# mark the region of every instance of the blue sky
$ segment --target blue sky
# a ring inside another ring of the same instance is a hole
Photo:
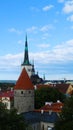
[[[69,79],[73,79],[73,0],[28,0],[30,1],[24,0],[11,0],[13,1],[7,0],[0,0],[0,80],[13,79],[13,80],[18,78],[21,71],[21,64],[23,60],[24,53],[25,37],[27,32],[28,41],[29,53],[30,62],[34,61],[35,68],[36,72],[38,71],[40,76],[43,77],[44,73],[47,80],[48,79],[62,79],[64,78]]]

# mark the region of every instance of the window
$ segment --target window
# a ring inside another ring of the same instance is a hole
[[[28,69],[29,72],[31,72],[31,69]]]
[[[21,94],[23,94],[23,91],[21,91]]]
[[[29,95],[31,93],[30,89],[29,91]]]
[[[44,123],[42,126],[42,130],[44,130]]]
[[[4,103],[6,107],[8,107],[8,103],[6,102]]]

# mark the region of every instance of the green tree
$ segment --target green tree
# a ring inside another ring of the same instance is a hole
[[[62,103],[65,98],[65,95],[58,91],[57,89],[53,88],[46,87],[42,87],[42,88],[35,90],[35,108],[37,108],[37,109],[43,106],[44,106],[45,102],[52,102],[50,101],[55,102],[58,100],[62,101]]]
[[[72,130],[73,128],[73,96],[70,97],[66,99],[61,113],[59,119],[55,124],[55,129],[58,130]]]
[[[0,130],[25,130],[26,126],[25,120],[24,120],[23,116],[19,115],[21,114],[18,115],[16,109],[8,110],[6,108],[4,104],[2,103],[0,103]]]

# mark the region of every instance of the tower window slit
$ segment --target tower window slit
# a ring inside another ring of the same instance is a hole
[[[23,91],[21,91],[21,94],[23,94]]]

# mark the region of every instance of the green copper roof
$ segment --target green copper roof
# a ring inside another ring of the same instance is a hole
[[[28,49],[27,36],[26,34],[25,46],[24,56],[24,60],[22,65],[30,65],[29,60]]]

